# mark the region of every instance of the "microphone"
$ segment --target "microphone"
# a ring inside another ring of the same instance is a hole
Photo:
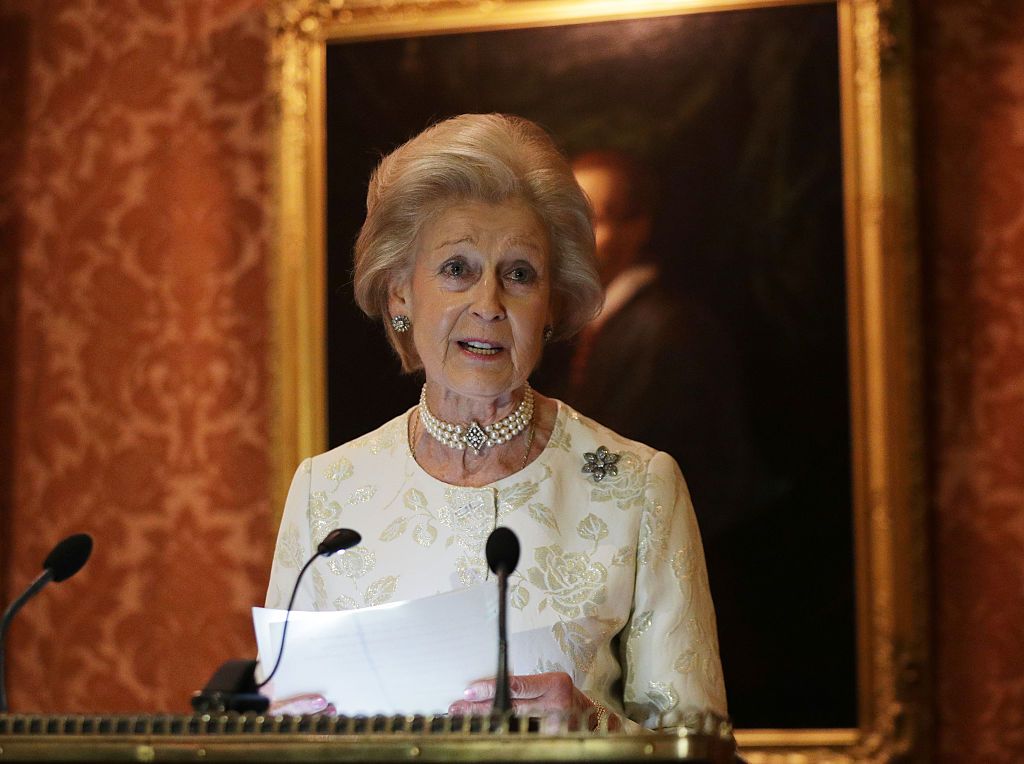
[[[29,586],[23,593],[8,606],[0,620],[0,713],[6,713],[8,709],[7,703],[4,670],[5,663],[4,648],[7,631],[16,613],[50,581],[61,582],[71,577],[83,567],[91,554],[93,543],[91,536],[87,534],[75,534],[59,542],[43,561],[43,571]]]
[[[255,680],[255,672],[258,662],[253,660],[228,660],[217,669],[202,691],[196,692],[191,702],[193,709],[198,713],[221,713],[231,711],[243,713],[247,711],[264,712],[269,706],[269,699],[258,691],[268,684],[278,669],[282,658],[290,615],[301,582],[309,567],[320,557],[327,557],[357,545],[361,540],[360,534],[353,530],[345,528],[333,529],[318,545],[316,553],[307,561],[298,574],[287,608],[277,659],[269,675],[258,685]]]
[[[339,551],[345,550],[355,546],[360,543],[361,539],[360,534],[353,530],[345,528],[339,528],[331,531],[317,547],[317,556],[329,556]]]
[[[331,531],[317,547],[317,553],[309,559],[299,573],[288,604],[277,658],[273,668],[270,673],[256,688],[260,689],[269,683],[279,667],[283,654],[289,618],[300,583],[307,570],[318,557],[328,557],[336,553],[350,548],[361,542],[361,535],[352,529],[340,528]]]
[[[509,684],[507,630],[507,583],[508,575],[514,572],[520,556],[520,546],[515,533],[506,527],[498,527],[488,537],[485,549],[488,566],[497,575],[499,592],[498,635],[498,665],[496,677],[495,696],[492,710],[493,714],[506,714],[512,709]]]

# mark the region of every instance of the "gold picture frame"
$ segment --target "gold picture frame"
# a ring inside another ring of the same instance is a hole
[[[918,262],[916,236],[911,107],[910,13],[908,0],[839,0],[833,3],[780,0],[280,0],[270,7],[275,115],[273,312],[273,499],[280,507],[296,463],[326,448],[325,285],[325,64],[327,42],[536,27],[793,5],[836,5],[838,24],[848,319],[857,626],[858,727],[846,729],[737,730],[742,753],[751,762],[927,760],[929,743],[926,542]]]

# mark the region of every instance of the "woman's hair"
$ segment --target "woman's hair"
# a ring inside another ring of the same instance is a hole
[[[356,302],[369,317],[383,319],[387,335],[408,373],[422,367],[409,333],[397,334],[391,326],[388,305],[390,287],[411,276],[417,237],[423,224],[449,204],[467,201],[498,203],[512,199],[525,201],[545,226],[550,248],[554,338],[571,337],[598,313],[603,297],[595,259],[591,209],[566,160],[543,129],[526,119],[498,114],[476,115],[458,116],[433,125],[384,157],[370,178],[367,199],[367,216],[355,245],[354,286]]]

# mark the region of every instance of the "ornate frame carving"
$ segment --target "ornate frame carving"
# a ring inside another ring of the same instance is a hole
[[[768,762],[927,760],[929,741],[926,544],[918,257],[916,237],[911,106],[910,10],[908,0],[837,0],[839,24],[852,413],[858,634],[859,728],[830,730],[738,730],[740,748],[751,763]],[[323,450],[326,442],[324,333],[325,257],[324,182],[324,70],[326,41],[515,28],[808,3],[819,0],[454,0],[277,0],[270,9],[275,120],[275,248],[272,307],[275,320],[272,365],[274,376],[274,501],[283,500],[294,466],[306,455]]]

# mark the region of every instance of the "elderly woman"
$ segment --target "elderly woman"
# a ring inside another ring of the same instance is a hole
[[[547,630],[559,652],[556,660],[540,660],[511,680],[513,706],[522,713],[574,712],[611,726],[656,725],[663,715],[693,709],[727,713],[714,618],[700,537],[684,479],[673,457],[622,437],[561,403],[532,390],[528,382],[548,339],[572,335],[597,313],[603,296],[595,267],[590,208],[564,158],[544,131],[524,119],[497,115],[464,115],[432,126],[384,158],[370,180],[366,218],[355,248],[355,292],[360,308],[381,320],[406,372],[422,371],[426,379],[418,404],[371,433],[302,463],[295,476],[283,515],[267,599],[270,607],[284,607],[299,568],[329,531],[342,524],[360,531],[364,543],[338,557],[317,561],[296,599],[299,610],[350,609],[424,597],[475,584],[489,575],[483,547],[490,532],[501,524],[515,531],[524,551],[510,582],[510,631]],[[452,713],[489,712],[494,692],[494,681],[479,681],[452,703]]]

